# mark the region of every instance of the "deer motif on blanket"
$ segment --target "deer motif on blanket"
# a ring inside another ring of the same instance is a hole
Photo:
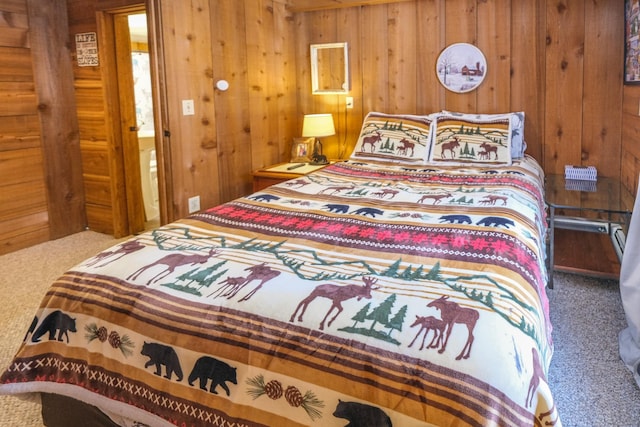
[[[416,315],[416,319],[410,327],[420,325],[420,328],[413,340],[408,347],[412,347],[415,342],[424,330],[424,333],[420,350],[423,350],[428,333],[432,330],[434,331],[434,335],[427,348],[437,348],[442,344],[444,332],[446,325],[443,321],[432,316],[420,316]]]
[[[162,266],[162,270],[147,281],[148,286],[152,281],[156,282],[172,273],[177,267],[188,265],[193,266],[206,263],[209,259],[218,254],[217,249],[211,249],[205,254],[193,254],[193,255],[177,253],[169,254],[150,264],[143,266],[127,277],[127,280],[135,280],[144,272],[158,266]]]
[[[469,358],[471,349],[474,339],[473,331],[479,318],[479,314],[477,310],[461,306],[457,303],[453,301],[449,301],[448,296],[444,295],[439,298],[430,302],[426,307],[432,307],[440,310],[442,320],[445,325],[443,333],[444,338],[441,347],[438,352],[443,354],[448,343],[453,327],[456,323],[465,325],[468,330],[468,338],[461,352],[456,358],[456,360],[465,359]]]
[[[120,244],[118,248],[114,250],[110,251],[105,251],[100,253],[95,256],[84,265],[87,266],[92,266],[108,258],[111,258],[109,260],[98,266],[98,267],[102,267],[107,265],[127,255],[142,249],[146,246],[140,242],[136,238],[136,240],[127,241]]]
[[[327,324],[329,327],[337,317],[343,310],[342,302],[356,297],[359,302],[362,298],[371,299],[371,291],[380,288],[373,286],[378,280],[369,277],[361,277],[365,285],[357,285],[353,284],[347,285],[325,284],[319,285],[305,298],[299,303],[289,321],[294,323],[296,315],[300,310],[298,318],[299,323],[303,321],[303,316],[312,301],[320,297],[330,299],[332,304],[320,324],[319,329],[323,331],[325,322],[335,308],[336,313]]]
[[[221,282],[221,287],[209,296],[220,296],[229,299],[233,298],[236,294],[254,280],[258,280],[259,284],[242,298],[238,301],[245,301],[251,298],[265,283],[281,274],[281,272],[273,269],[262,262],[261,264],[248,267],[243,270],[251,273],[245,277],[229,277]]]

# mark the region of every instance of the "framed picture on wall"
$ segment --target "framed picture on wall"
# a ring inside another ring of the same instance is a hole
[[[640,0],[625,0],[625,43],[624,84],[640,84],[640,49],[639,30],[640,24],[639,20],[640,10]]]
[[[465,93],[475,90],[482,82],[486,76],[487,68],[487,63],[482,51],[472,44],[466,43],[455,43],[444,49],[439,56],[436,65],[436,74],[441,84],[448,90],[458,93]]]
[[[292,146],[291,155],[291,163],[306,162],[310,162],[313,149],[313,145],[315,138],[311,137],[307,138],[299,137],[301,138],[294,138]]]

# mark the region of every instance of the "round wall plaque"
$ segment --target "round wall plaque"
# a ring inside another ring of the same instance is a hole
[[[487,67],[486,60],[482,52],[476,46],[466,43],[457,43],[449,46],[441,52],[436,63],[436,72],[440,82],[446,89],[459,93],[465,93],[476,89],[483,81],[487,71]]]

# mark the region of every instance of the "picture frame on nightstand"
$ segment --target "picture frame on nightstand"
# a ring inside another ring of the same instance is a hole
[[[311,161],[311,155],[313,151],[313,145],[315,138],[311,137],[308,138],[301,137],[297,138],[294,138],[292,145],[291,154],[291,163],[305,163]]]

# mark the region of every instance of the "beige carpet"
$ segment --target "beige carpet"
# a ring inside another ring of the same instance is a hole
[[[119,242],[110,236],[90,231],[86,231],[74,235],[21,250],[0,257],[0,369],[4,370],[17,350],[40,302],[50,284],[67,270],[90,256]],[[42,427],[39,404],[27,401],[10,396],[0,396],[0,427]],[[21,273],[17,278],[17,272]]]
[[[617,281],[596,279],[567,274],[556,273],[555,289],[548,290],[556,349],[548,377],[564,426],[601,426],[640,427],[640,390],[618,357],[617,336],[625,324]],[[67,270],[90,256],[120,242],[108,236],[88,231],[0,257],[0,370],[4,370],[16,351],[49,284]],[[0,396],[0,427],[42,427],[39,405],[7,396]]]

